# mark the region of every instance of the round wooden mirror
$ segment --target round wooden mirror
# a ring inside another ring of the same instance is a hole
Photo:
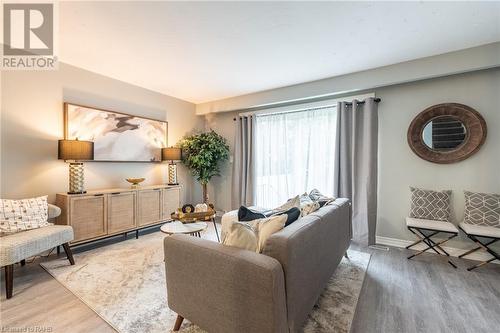
[[[456,103],[444,103],[429,107],[416,116],[409,126],[407,135],[408,143],[413,152],[423,159],[431,162],[444,164],[457,162],[466,159],[480,149],[486,138],[487,132],[486,124],[482,116],[475,110],[465,105]]]

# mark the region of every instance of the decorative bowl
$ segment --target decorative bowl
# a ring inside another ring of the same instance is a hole
[[[146,179],[144,178],[127,178],[126,181],[132,184],[132,188],[138,187],[140,183],[144,181]]]

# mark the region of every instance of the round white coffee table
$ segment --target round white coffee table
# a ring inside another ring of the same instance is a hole
[[[207,223],[203,222],[183,223],[179,221],[172,221],[161,226],[160,230],[165,233],[170,235],[175,234],[188,234],[196,236],[201,237],[200,232],[205,230],[208,226]]]

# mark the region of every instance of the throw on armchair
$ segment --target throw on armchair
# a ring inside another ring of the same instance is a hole
[[[45,227],[19,232],[2,237],[0,244],[0,266],[5,268],[6,298],[8,299],[12,297],[13,289],[13,276],[14,264],[20,262],[23,266],[26,259],[40,253],[58,246],[62,245],[65,251],[71,265],[75,264],[69,244],[74,238],[73,230],[71,226],[55,225],[51,225]],[[48,207],[48,218],[52,219],[60,215],[61,211],[59,207],[49,204]]]

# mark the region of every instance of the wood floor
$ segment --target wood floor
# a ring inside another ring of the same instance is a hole
[[[460,269],[454,270],[443,258],[428,253],[409,261],[405,258],[410,251],[391,247],[389,251],[375,250],[353,245],[353,249],[373,253],[360,296],[351,332],[359,333],[374,332],[464,332],[485,333],[500,332],[500,265],[488,265],[473,272],[469,272],[464,269],[472,262],[455,259]],[[23,267],[16,265],[14,273],[14,295],[12,299],[5,300],[3,269],[1,283],[0,319],[2,332],[14,332],[20,329],[36,327],[42,332],[65,333],[92,332],[105,333],[114,331],[111,327],[76,297],[55,280],[37,264],[42,261],[54,258],[55,254],[50,257],[39,259]],[[214,239],[215,235],[212,227],[203,237]],[[117,240],[109,240],[100,246]],[[74,251],[79,252],[86,248]]]

